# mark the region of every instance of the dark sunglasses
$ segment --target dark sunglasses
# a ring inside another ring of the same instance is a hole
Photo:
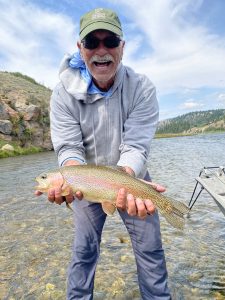
[[[100,42],[104,42],[103,43],[106,48],[115,48],[119,46],[121,40],[118,36],[114,35],[111,35],[101,40],[94,36],[90,35],[89,35],[86,37],[81,41],[83,45],[86,49],[92,50],[98,48]]]

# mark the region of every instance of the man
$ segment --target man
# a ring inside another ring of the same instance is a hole
[[[99,8],[84,15],[80,21],[80,39],[77,45],[80,52],[72,56],[66,56],[60,70],[60,82],[53,91],[51,102],[51,128],[52,140],[60,165],[76,165],[80,164],[113,165],[122,167],[129,175],[141,178],[150,179],[147,170],[147,160],[150,148],[150,143],[154,135],[158,120],[158,106],[154,87],[147,77],[136,73],[130,68],[123,66],[121,62],[125,43],[122,39],[123,34],[120,21],[117,15],[112,10]],[[150,199],[135,199],[132,194],[127,195],[126,190],[122,189],[118,193],[116,204],[120,215],[130,235],[137,264],[138,277],[141,296],[143,300],[156,299],[170,299],[167,283],[167,274],[164,255],[161,242],[158,213],[154,213],[155,208]],[[73,256],[68,277],[67,299],[93,299],[94,277],[99,252],[102,230],[106,216],[99,204],[91,203],[85,200],[79,201],[70,193],[66,198],[67,203],[73,202],[76,233],[73,252]],[[64,201],[59,187],[49,190],[48,199],[52,202],[60,204]],[[84,195],[77,191],[76,195],[80,200]],[[162,187],[158,186],[158,191],[163,191]]]

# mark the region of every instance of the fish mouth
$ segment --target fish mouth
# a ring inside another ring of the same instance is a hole
[[[41,192],[45,191],[47,189],[47,185],[42,182],[37,178],[34,180],[36,180],[38,184],[39,185],[35,186],[35,189]]]
[[[43,192],[45,189],[43,186],[39,185],[35,186],[34,189],[38,191]]]

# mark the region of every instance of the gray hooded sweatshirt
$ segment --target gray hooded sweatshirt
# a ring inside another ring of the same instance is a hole
[[[69,61],[72,56],[66,55],[62,63],[60,70],[60,82],[53,91],[50,104],[51,134],[53,145],[58,157],[59,165],[63,165],[68,159],[73,159],[84,163],[100,165],[110,165],[127,166],[133,169],[136,177],[143,178],[146,172],[147,166],[147,161],[150,149],[150,144],[155,132],[158,121],[158,104],[156,96],[155,88],[149,79],[144,75],[137,74],[130,68],[125,66],[121,63],[118,68],[112,90],[111,96],[104,97],[100,94],[87,94],[88,87],[86,81],[81,77],[79,69],[74,69],[69,66]]]

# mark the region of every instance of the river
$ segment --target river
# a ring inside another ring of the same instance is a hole
[[[33,193],[35,184],[34,178],[41,172],[51,168],[55,168],[57,164],[54,152],[47,152],[33,155],[2,159],[0,161],[0,189],[1,205],[0,218],[1,222],[0,231],[0,300],[15,300],[19,299],[30,300],[65,299],[66,279],[67,268],[70,260],[74,228],[72,221],[72,213],[64,205],[57,206],[48,202],[45,196],[35,197]],[[174,300],[225,299],[225,217],[212,199],[207,193],[203,192],[190,214],[183,232],[172,228],[161,216],[161,229],[169,276],[169,286]],[[151,147],[151,156],[149,162],[149,169],[154,181],[163,185],[167,188],[167,195],[188,204],[195,185],[195,178],[203,166],[219,166],[225,164],[225,134],[209,134],[195,136],[159,139],[154,140]],[[101,247],[101,255],[97,269],[95,284],[95,300],[106,299],[128,300],[140,298],[137,281],[135,264],[129,237],[117,213],[112,217],[108,217],[104,229]]]

